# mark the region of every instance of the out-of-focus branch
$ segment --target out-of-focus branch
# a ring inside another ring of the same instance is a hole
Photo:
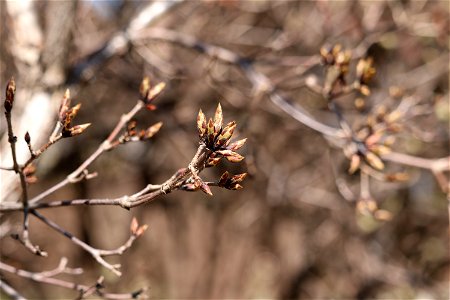
[[[50,271],[50,276],[44,272],[36,273],[16,268],[0,261],[0,270],[9,273],[15,274],[20,277],[29,279],[33,281],[52,285],[76,291],[79,293],[79,299],[95,294],[106,299],[137,299],[143,296],[144,291],[146,290],[142,289],[129,293],[120,294],[112,293],[107,293],[103,291],[103,277],[100,278],[95,285],[89,286],[51,277],[53,273],[61,273],[66,271],[64,270],[60,270],[61,264],[54,270]],[[14,289],[8,289],[9,286],[4,283],[4,281],[0,281],[0,288],[12,296],[15,295],[20,296]],[[14,299],[26,299],[22,297]]]
[[[0,279],[0,289],[2,290],[9,296],[13,299],[16,300],[26,300],[26,298],[25,298],[18,292],[4,281],[5,280]]]
[[[256,93],[264,93],[268,95],[270,99],[275,105],[295,119],[305,125],[317,131],[326,136],[342,138],[346,135],[340,129],[329,126],[318,121],[309,115],[307,112],[297,105],[295,105],[288,99],[279,92],[268,77],[254,68],[252,61],[241,56],[225,48],[203,43],[192,36],[161,28],[149,28],[141,31],[131,36],[133,43],[138,46],[146,42],[147,39],[153,39],[166,41],[178,44],[191,49],[196,50],[209,56],[223,61],[227,63],[235,65],[240,68],[252,84]]]
[[[150,3],[132,17],[128,25],[124,30],[117,33],[103,46],[92,54],[85,60],[74,67],[69,78],[69,82],[76,82],[80,80],[89,80],[95,73],[99,66],[112,57],[112,56],[123,53],[128,47],[130,43],[130,37],[135,35],[136,32],[144,28],[154,22],[160,17],[168,12],[178,4],[182,3],[185,0],[172,0],[170,1],[157,1]]]

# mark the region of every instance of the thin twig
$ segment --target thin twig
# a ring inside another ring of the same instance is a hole
[[[40,273],[35,273],[20,269],[14,267],[6,264],[0,261],[0,270],[6,272],[10,273],[15,274],[23,278],[26,278],[38,282],[48,284],[65,288],[73,290],[78,291],[82,297],[87,296],[87,292],[91,290],[90,286],[75,283],[68,281],[50,277],[45,276]],[[103,298],[108,299],[136,299],[142,296],[146,289],[140,289],[136,291],[129,293],[118,294],[114,293],[106,293],[102,291],[103,286],[96,283],[94,286],[95,287],[90,294],[94,293]],[[0,280],[0,288],[4,290],[4,282]],[[26,299],[22,297],[16,299]]]
[[[9,296],[13,299],[16,300],[27,300],[22,295],[4,281],[5,280],[0,279],[0,289],[2,290]]]
[[[59,189],[72,182],[77,180],[78,177],[102,154],[107,150],[111,149],[111,144],[120,132],[124,125],[132,119],[136,113],[140,111],[144,106],[144,102],[139,99],[135,106],[127,113],[122,115],[119,121],[106,140],[102,143],[100,145],[93,154],[89,157],[74,171],[70,174],[63,180],[42,193],[36,196],[29,201],[30,205],[34,204],[38,202]]]
[[[30,210],[30,213],[36,216],[40,220],[47,225],[63,235],[68,238],[74,243],[79,246],[92,255],[97,262],[118,276],[121,276],[121,272],[117,269],[121,266],[118,264],[112,265],[105,261],[102,257],[99,249],[94,248],[80,240],[51,220],[45,217],[36,211],[34,210]]]

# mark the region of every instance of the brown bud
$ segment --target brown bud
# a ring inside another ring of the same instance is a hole
[[[71,128],[70,131],[70,136],[72,137],[80,134],[84,132],[91,124],[92,123],[87,123],[85,124],[77,125]]]
[[[363,94],[365,96],[369,96],[371,92],[369,87],[366,85],[361,85],[359,89],[361,94]]]
[[[228,180],[230,176],[229,172],[227,171],[225,171],[221,176],[218,182],[218,184],[220,187],[224,187]]]
[[[161,94],[164,89],[166,85],[163,81],[155,86],[149,91],[146,99],[147,103],[153,100],[160,94]]]
[[[233,122],[229,122],[223,129],[222,132],[219,136],[216,144],[217,144],[218,147],[220,147],[228,144],[233,134],[236,127],[236,123],[235,121],[231,121]]]
[[[64,121],[64,120],[66,113],[69,109],[71,100],[70,97],[70,90],[68,89],[67,88],[62,99],[59,111],[59,120],[62,124]]]
[[[145,132],[145,137],[146,139],[150,139],[152,137],[159,131],[163,124],[162,122],[159,122],[149,127]]]
[[[213,195],[210,188],[206,183],[202,182],[201,186],[200,184],[200,189],[205,193],[211,196]]]
[[[31,139],[30,136],[29,132],[27,131],[24,137],[25,142],[28,144],[30,144]]]
[[[139,226],[137,219],[134,216],[133,218],[130,225],[130,230],[132,234],[135,234]]]
[[[135,236],[136,234],[136,237],[138,237],[142,235],[148,228],[148,225],[145,224],[141,226],[137,229]]]
[[[356,208],[361,214],[366,215],[372,215],[375,210],[376,212],[377,208],[377,203],[372,199],[362,199],[357,202]]]
[[[141,82],[139,91],[140,93],[141,100],[146,100],[151,86],[150,83],[150,78],[146,76],[145,76]]]
[[[213,143],[215,136],[215,132],[214,123],[212,119],[209,119],[207,126],[207,131],[208,137],[207,135],[208,141],[208,143]]]
[[[131,120],[127,123],[126,131],[129,136],[133,136],[136,135],[136,130],[135,130],[137,126],[137,121],[133,119]]]
[[[222,109],[220,103],[219,103],[216,110],[214,118],[214,124],[215,132],[217,133],[222,129],[223,123],[223,118]]]
[[[216,151],[216,153],[224,156],[228,161],[233,162],[239,162],[243,160],[244,158],[243,156],[233,151],[229,150],[219,150],[221,151]]]
[[[356,70],[356,75],[359,79],[361,83],[368,83],[376,73],[376,70],[373,66],[373,58],[369,57],[365,59],[360,59],[357,65]]]
[[[211,167],[215,166],[220,162],[221,158],[222,157],[217,157],[215,158],[209,158],[206,164],[206,167]]]
[[[384,164],[380,158],[375,154],[372,152],[368,152],[365,154],[365,158],[369,165],[378,170],[383,170],[384,168]]]
[[[350,166],[348,172],[349,174],[353,174],[357,169],[358,171],[359,165],[360,167],[361,160],[360,156],[356,154],[353,154],[351,158]]]
[[[206,118],[204,114],[200,108],[197,118],[197,127],[199,134],[200,138],[201,138],[205,135],[206,131]]]
[[[12,110],[15,96],[16,86],[14,78],[12,77],[8,82],[6,88],[6,98],[4,104],[5,109],[8,113],[9,112]]]
[[[233,151],[235,151],[241,148],[245,143],[247,139],[248,138],[244,138],[244,139],[239,140],[232,143],[226,148],[229,149]]]

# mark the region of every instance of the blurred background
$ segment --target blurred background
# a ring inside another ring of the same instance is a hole
[[[64,89],[70,87],[74,103],[83,103],[75,124],[93,122],[83,135],[63,140],[52,147],[37,162],[38,182],[30,186],[30,196],[36,195],[62,180],[88,157],[108,135],[122,114],[131,109],[139,96],[139,84],[144,75],[149,75],[153,83],[164,81],[168,85],[162,96],[156,100],[157,110],[140,112],[136,117],[140,129],[162,120],[164,126],[150,142],[127,144],[101,156],[88,170],[100,173],[97,178],[68,186],[49,196],[47,200],[118,197],[138,191],[150,183],[161,183],[190,161],[197,147],[196,118],[199,108],[211,117],[218,102],[222,104],[225,122],[237,120],[236,139],[247,137],[248,141],[241,151],[246,158],[243,163],[232,164],[225,161],[201,174],[205,180],[217,180],[226,169],[233,174],[249,172],[240,191],[213,188],[213,198],[201,193],[175,192],[146,205],[127,211],[118,207],[64,207],[41,211],[44,215],[95,247],[113,250],[129,237],[129,225],[133,216],[150,228],[124,255],[107,259],[122,264],[123,275],[119,278],[97,264],[89,254],[32,218],[30,235],[33,241],[49,253],[48,259],[34,256],[7,235],[21,226],[21,213],[2,215],[1,260],[16,267],[37,272],[54,268],[62,256],[69,258],[69,267],[82,267],[86,272],[80,276],[63,275],[65,279],[89,285],[103,274],[108,292],[126,292],[147,286],[149,298],[180,298],[387,299],[449,299],[449,238],[447,200],[430,172],[392,165],[411,174],[407,183],[371,182],[372,195],[382,208],[392,213],[391,221],[380,221],[357,212],[354,201],[346,200],[337,187],[337,181],[355,195],[359,194],[359,176],[347,174],[349,163],[340,149],[333,148],[322,135],[296,121],[260,94],[256,94],[252,85],[238,67],[213,59],[204,53],[162,40],[150,39],[124,45],[111,42],[125,30],[135,28],[137,15],[149,6],[158,4],[165,8],[143,28],[161,27],[192,36],[202,42],[226,48],[253,61],[255,69],[266,75],[281,92],[326,125],[338,126],[335,115],[328,111],[324,99],[307,87],[307,82],[323,83],[324,72],[319,59],[321,46],[339,43],[345,48],[373,56],[377,71],[363,114],[354,107],[355,95],[351,94],[338,100],[349,120],[357,119],[384,102],[393,86],[399,87],[409,95],[417,95],[430,110],[429,114],[411,120],[397,140],[395,151],[428,158],[448,156],[449,116],[448,77],[449,1],[262,1],[219,0],[166,2],[106,1],[2,2],[0,79],[2,90],[12,75],[17,81],[17,93],[14,123],[19,140],[18,147],[27,152],[26,144],[19,138],[29,129],[33,145],[39,146],[50,135]],[[36,283],[2,272],[6,281],[31,299],[59,299],[76,297],[76,292]],[[16,181],[2,170],[2,199],[18,199]],[[8,165],[5,120],[1,118],[2,166]]]

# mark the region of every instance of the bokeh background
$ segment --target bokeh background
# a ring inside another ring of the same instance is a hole
[[[44,215],[95,247],[113,249],[128,239],[130,222],[133,216],[150,228],[124,256],[108,259],[122,264],[123,276],[118,278],[97,264],[89,254],[32,218],[31,235],[33,241],[50,253],[48,258],[35,257],[7,235],[20,227],[21,214],[2,215],[1,260],[17,267],[37,272],[54,268],[62,256],[69,258],[69,267],[83,267],[84,275],[61,277],[90,285],[102,274],[108,291],[125,292],[148,286],[149,298],[223,298],[240,299],[263,298],[303,299],[449,299],[449,238],[447,200],[431,173],[413,168],[392,167],[410,172],[411,181],[404,183],[372,182],[372,195],[382,208],[392,213],[392,221],[380,221],[357,212],[353,201],[346,200],[337,189],[336,181],[358,196],[359,175],[347,175],[348,161],[339,149],[334,149],[323,136],[298,122],[274,105],[263,95],[255,94],[252,85],[237,67],[169,42],[150,40],[118,50],[107,59],[100,57],[90,71],[80,75],[79,70],[144,8],[152,2],[126,1],[40,2],[32,3],[42,35],[37,41],[38,58],[27,62],[17,43],[36,34],[34,28],[18,33],[18,17],[7,10],[8,3],[0,3],[2,17],[0,75],[2,90],[10,76],[16,77],[18,93],[16,115],[19,137],[30,128],[38,132],[31,137],[38,146],[37,134],[48,135],[52,129],[20,117],[36,90],[53,95],[48,105],[35,108],[33,116],[47,115],[53,125],[63,90],[70,86],[75,103],[83,103],[75,123],[93,122],[84,135],[58,142],[37,163],[38,182],[30,187],[31,196],[40,193],[61,180],[87,158],[108,134],[123,113],[131,109],[137,99],[140,81],[144,75],[167,83],[166,91],[155,103],[159,109],[139,113],[136,118],[141,129],[162,120],[164,126],[150,142],[128,144],[101,156],[88,170],[100,173],[97,178],[71,185],[49,196],[48,200],[115,197],[136,192],[149,183],[161,183],[190,161],[197,147],[196,116],[199,109],[211,116],[220,100],[226,121],[237,120],[236,136],[249,138],[242,151],[246,158],[241,164],[222,163],[202,173],[205,179],[217,179],[226,170],[235,173],[249,172],[243,190],[233,191],[213,188],[213,198],[201,193],[175,192],[146,205],[127,211],[118,207],[65,207],[42,211]],[[323,82],[323,69],[317,56],[322,46],[338,43],[349,49],[362,49],[374,58],[377,74],[371,85],[372,94],[367,100],[368,111],[386,99],[390,86],[399,86],[409,95],[417,95],[431,109],[428,115],[414,119],[400,136],[395,149],[400,152],[430,158],[448,156],[449,112],[448,87],[449,1],[221,1],[185,1],[177,4],[148,26],[166,28],[194,36],[201,41],[226,48],[253,60],[255,68],[268,76],[280,91],[324,123],[337,127],[336,116],[329,112],[321,96],[310,91],[305,83],[312,80]],[[30,299],[73,299],[77,293],[1,273],[1,277]],[[351,94],[338,100],[349,120],[357,119],[362,114],[354,108],[355,95]],[[5,135],[6,127],[2,118],[0,134]],[[2,157],[8,148],[2,143]]]

